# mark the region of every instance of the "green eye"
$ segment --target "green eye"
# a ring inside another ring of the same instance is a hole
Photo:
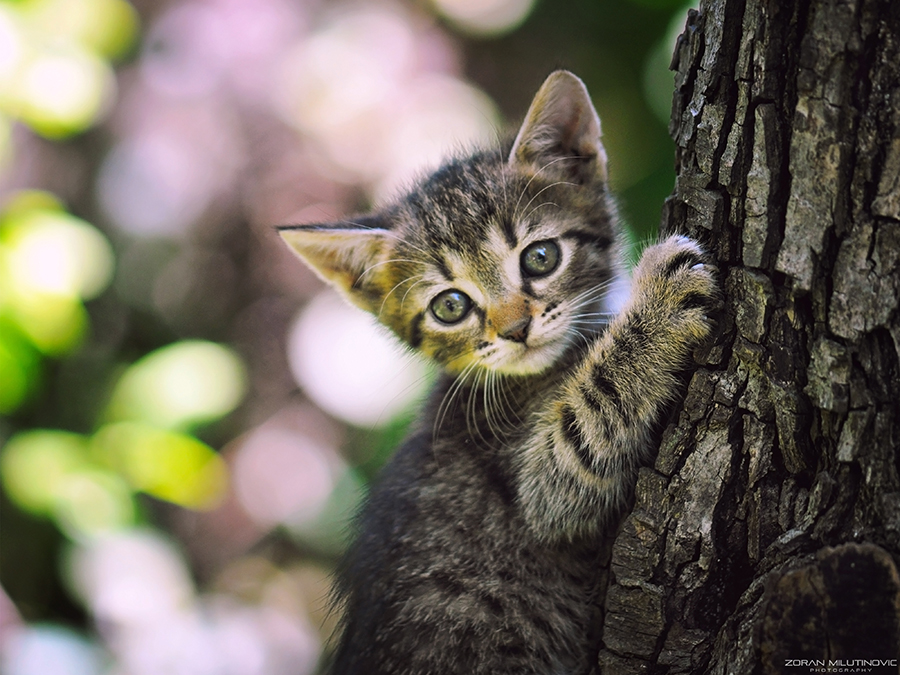
[[[558,246],[553,240],[546,240],[536,242],[528,246],[521,254],[520,264],[523,271],[527,276],[535,277],[544,276],[551,273],[557,268],[560,258],[560,251]]]
[[[430,303],[430,310],[434,317],[439,321],[446,324],[452,324],[457,323],[463,319],[470,311],[472,304],[470,298],[462,292],[454,289],[449,289],[438,294]]]

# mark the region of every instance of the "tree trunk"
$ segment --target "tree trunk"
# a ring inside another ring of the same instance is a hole
[[[808,673],[811,666],[791,663],[804,660],[850,672],[900,672],[900,450],[900,312],[900,2],[896,0],[706,0],[691,14],[675,55],[676,89],[671,130],[677,144],[678,181],[664,212],[663,230],[685,232],[706,244],[717,258],[726,295],[718,339],[701,357],[682,405],[664,431],[656,465],[640,472],[634,507],[614,545],[599,661],[602,673]]]

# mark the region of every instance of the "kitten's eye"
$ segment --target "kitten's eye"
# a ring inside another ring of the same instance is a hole
[[[553,240],[545,240],[536,242],[528,246],[521,254],[520,264],[523,271],[526,275],[533,277],[544,276],[554,271],[559,264],[560,252],[558,245]]]
[[[454,289],[449,289],[438,294],[430,303],[430,310],[434,317],[439,321],[446,324],[453,324],[462,320],[470,311],[472,304],[470,298],[462,292]]]

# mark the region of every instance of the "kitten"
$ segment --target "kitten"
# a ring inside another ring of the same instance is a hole
[[[678,235],[646,249],[636,269],[631,294],[619,244],[620,230],[607,183],[607,166],[598,117],[582,81],[567,71],[552,73],[538,92],[515,139],[503,146],[449,161],[390,206],[347,223],[282,227],[279,233],[302,259],[358,306],[372,313],[411,347],[441,365],[444,373],[412,434],[381,473],[358,520],[358,537],[348,553],[339,584],[346,619],[330,671],[336,675],[427,674],[580,673],[590,669],[592,600],[601,535],[619,517],[633,487],[638,466],[652,455],[649,439],[663,409],[677,394],[693,349],[712,332],[708,312],[718,295],[714,272],[697,243]]]

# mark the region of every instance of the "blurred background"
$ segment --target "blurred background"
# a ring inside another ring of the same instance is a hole
[[[336,620],[326,605],[330,572],[346,542],[348,521],[377,469],[400,440],[432,376],[427,366],[405,355],[361,314],[343,304],[300,264],[274,234],[273,225],[332,220],[379,204],[448,151],[495,139],[498,130],[520,119],[545,75],[561,66],[583,77],[601,115],[613,183],[635,241],[653,237],[664,198],[674,183],[673,149],[666,130],[674,80],[667,67],[688,6],[676,0],[0,0],[0,671],[5,675],[303,675],[316,672]]]

